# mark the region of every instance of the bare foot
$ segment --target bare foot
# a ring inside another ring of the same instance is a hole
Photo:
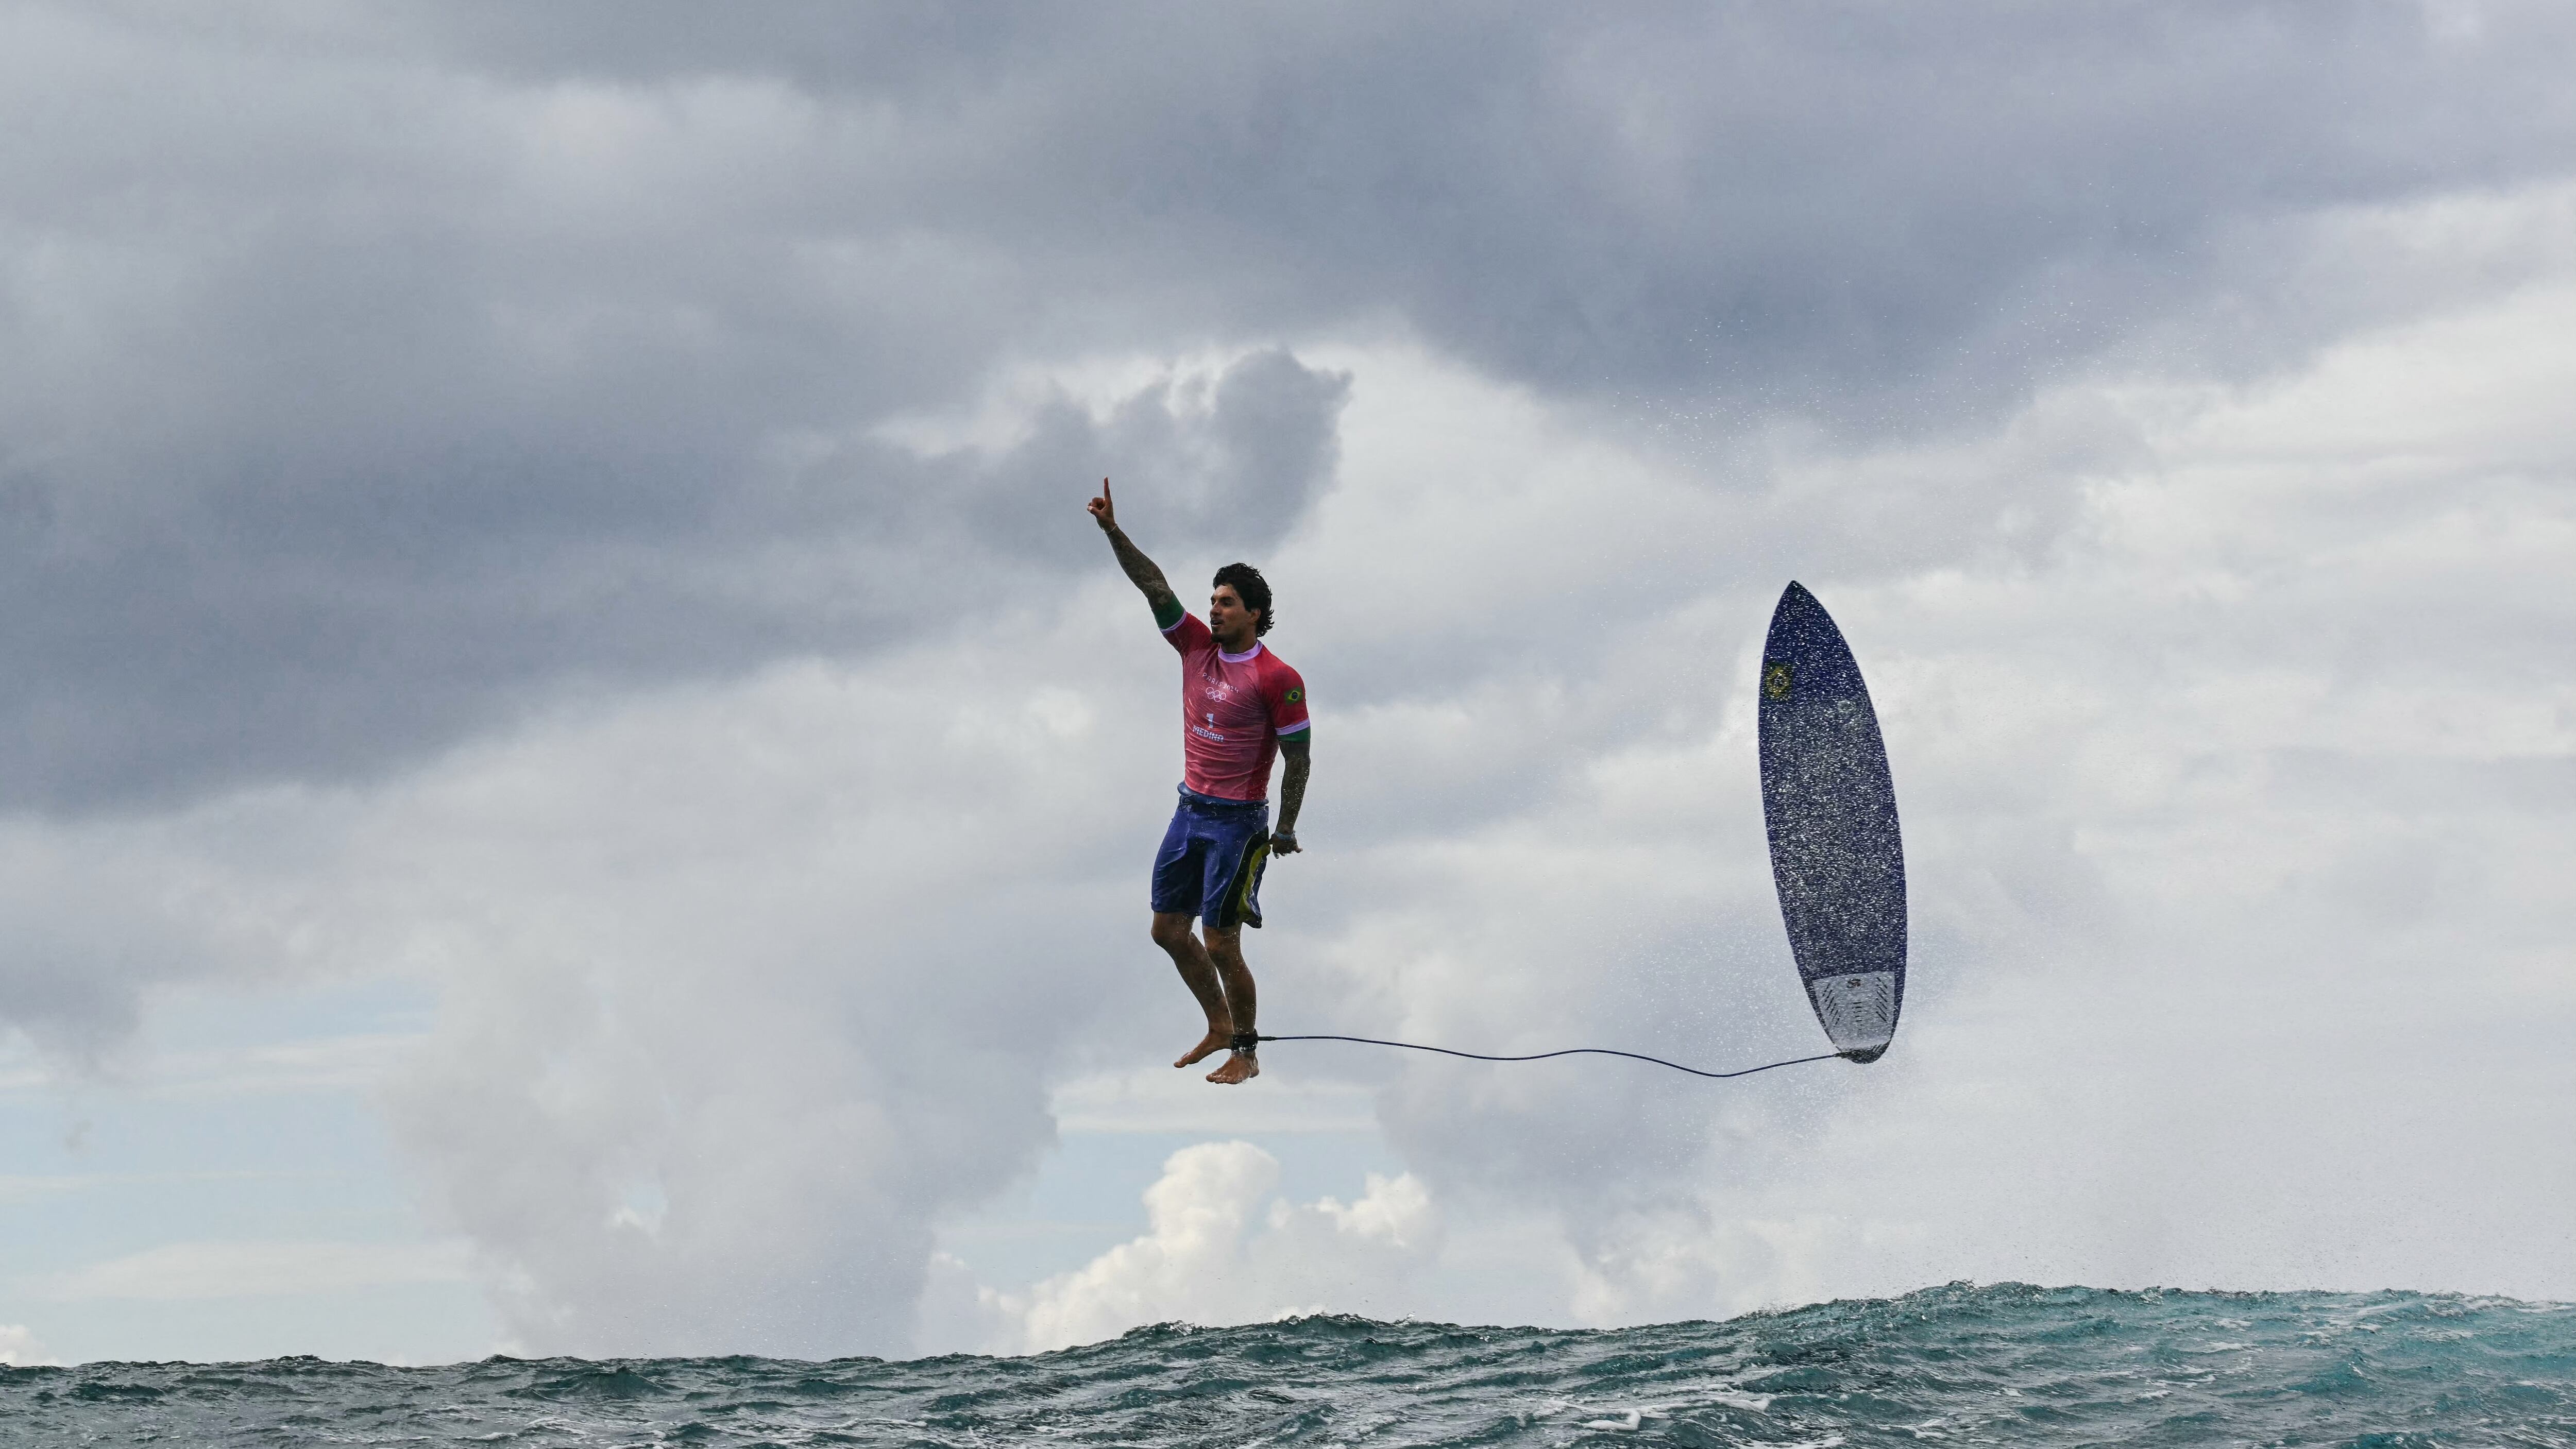
[[[1206,1036],[1195,1046],[1173,1064],[1175,1068],[1187,1067],[1216,1052],[1229,1049],[1232,1029],[1211,1027]]]
[[[1255,1055],[1249,1052],[1235,1052],[1225,1062],[1205,1079],[1211,1083],[1232,1085],[1243,1083],[1259,1075],[1260,1069]]]

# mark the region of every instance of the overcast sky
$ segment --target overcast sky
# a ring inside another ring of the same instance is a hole
[[[2245,1288],[2405,1286],[2576,1298],[2576,838],[2576,13],[2556,4],[1288,6],[150,5],[0,4],[0,1358],[1014,1350],[1297,1309],[1548,1323],[1644,1322],[1967,1278]],[[1258,1085],[1224,1094],[1161,1066],[1198,1026],[1145,928],[1145,876],[1178,770],[1171,659],[1081,508],[1106,473],[1129,531],[1191,599],[1219,563],[1260,563],[1318,720],[1314,788],[1251,945],[1268,1030],[1392,1035],[1489,1051],[1608,1045],[1727,1067],[1818,1049],[1771,899],[1753,768],[1753,667],[1772,600],[1795,577],[1839,618],[1877,697],[1907,831],[1915,975],[1890,1055],[1716,1084],[1597,1059],[1500,1068],[1327,1044],[1273,1046]]]

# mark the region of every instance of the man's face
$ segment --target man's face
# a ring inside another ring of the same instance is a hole
[[[1245,607],[1232,585],[1219,585],[1212,594],[1207,617],[1210,632],[1219,639],[1238,642],[1251,638],[1258,615]]]

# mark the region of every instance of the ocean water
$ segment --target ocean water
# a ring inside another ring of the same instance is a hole
[[[607,1361],[502,1359],[418,1369],[295,1358],[243,1364],[100,1364],[0,1371],[0,1444],[335,1445],[1486,1445],[2576,1445],[2576,1307],[2423,1294],[2244,1294],[1952,1285],[1888,1300],[1846,1301],[1732,1319],[1608,1331],[1459,1326],[1324,1316],[1234,1328],[1154,1327],[1095,1345],[1033,1357],[809,1362],[737,1358]]]

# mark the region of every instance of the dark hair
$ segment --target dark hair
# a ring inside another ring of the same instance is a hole
[[[1259,615],[1255,628],[1256,637],[1267,634],[1273,624],[1271,591],[1260,572],[1248,564],[1237,561],[1220,568],[1213,578],[1212,587],[1232,586],[1246,608],[1256,611]]]

